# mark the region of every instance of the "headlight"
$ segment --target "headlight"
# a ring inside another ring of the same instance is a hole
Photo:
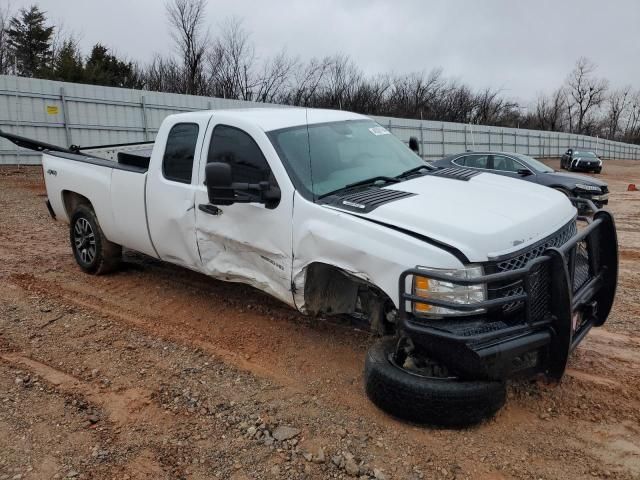
[[[429,277],[429,271],[454,278],[472,279],[483,275],[482,267],[476,266],[463,269],[425,269],[424,275],[413,275],[413,295],[423,298],[444,301],[464,305],[468,305],[479,302],[484,301],[487,297],[485,284],[481,284],[466,286],[458,285],[454,283],[435,279]],[[469,311],[456,310],[432,305],[425,303],[414,302],[413,307],[414,314],[432,317],[455,316],[471,315],[485,312],[485,309],[480,308]]]
[[[583,184],[576,184],[575,186],[580,189],[584,190],[600,192],[601,190],[601,188],[596,186]]]

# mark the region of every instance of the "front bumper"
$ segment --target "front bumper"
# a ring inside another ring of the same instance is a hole
[[[589,171],[601,171],[602,167],[602,163],[596,161],[576,160],[572,160],[570,166],[572,170]]]
[[[459,377],[477,379],[502,379],[516,375],[543,373],[558,380],[563,374],[570,354],[593,326],[602,326],[610,312],[616,291],[618,263],[618,252],[615,225],[611,213],[602,210],[596,212],[585,228],[579,231],[561,246],[548,248],[520,268],[488,274],[472,279],[461,279],[430,273],[429,277],[462,285],[485,284],[496,287],[494,291],[508,293],[471,305],[461,305],[438,300],[426,300],[407,292],[413,276],[426,274],[420,269],[411,269],[402,273],[400,279],[399,326],[402,334],[410,339],[416,350],[440,361]],[[464,312],[482,308],[488,312],[482,316],[461,317],[445,320],[427,320],[412,314],[411,302],[427,303]],[[510,308],[516,313],[505,314]]]

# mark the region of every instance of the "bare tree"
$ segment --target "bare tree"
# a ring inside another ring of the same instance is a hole
[[[255,77],[254,72],[256,60],[254,48],[249,39],[249,35],[243,27],[240,19],[232,18],[222,26],[222,33],[207,56],[210,70],[210,82],[216,95],[225,98],[248,100],[254,100],[255,90],[258,82]]]
[[[417,73],[396,77],[391,88],[388,101],[390,109],[394,115],[402,116],[421,117],[430,117],[437,98],[443,87],[442,72],[439,68],[431,71],[427,77],[422,73]]]
[[[605,118],[606,124],[606,132],[609,139],[615,140],[620,129],[620,121],[624,114],[625,114],[631,99],[631,86],[626,87],[613,91],[609,94],[606,100],[607,109]]]
[[[143,82],[146,90],[174,93],[184,92],[186,89],[182,66],[174,59],[170,58],[163,58],[157,55],[145,69],[143,76]]]
[[[310,106],[313,102],[317,95],[318,90],[323,82],[331,64],[331,60],[328,56],[322,59],[312,59],[306,64],[297,64],[292,74],[291,84],[289,90],[284,96],[283,103],[299,106]]]
[[[13,63],[11,59],[10,51],[8,43],[8,37],[7,33],[9,29],[9,23],[12,16],[10,4],[6,4],[5,6],[0,5],[0,74],[7,74],[12,73]]]
[[[512,110],[517,109],[517,103],[507,100],[501,96],[500,90],[494,90],[489,87],[475,95],[475,106],[472,123],[488,125],[500,125],[504,117],[512,114]]]
[[[166,7],[169,22],[172,28],[172,35],[177,48],[181,55],[186,78],[185,77],[184,93],[197,95],[202,93],[202,88],[205,83],[204,74],[204,63],[206,47],[209,41],[209,33],[204,24],[205,20],[205,9],[207,4],[206,0],[172,0]]]
[[[590,113],[601,105],[604,101],[608,86],[607,80],[595,77],[596,65],[586,58],[582,56],[576,63],[575,67],[568,77],[567,82],[568,109],[572,128],[575,123],[575,128],[577,133],[584,133],[585,121]]]
[[[631,94],[625,114],[626,120],[624,121],[625,125],[623,132],[623,139],[626,141],[636,143],[640,143],[640,89]]]
[[[553,131],[561,131],[564,127],[565,104],[566,100],[565,94],[562,88],[556,90],[549,96],[543,94],[538,96],[534,109],[534,118],[530,126],[539,129]]]
[[[255,97],[255,101],[270,103],[281,100],[285,93],[291,75],[297,65],[298,60],[289,57],[284,50],[264,63],[263,70],[257,81],[257,89]]]

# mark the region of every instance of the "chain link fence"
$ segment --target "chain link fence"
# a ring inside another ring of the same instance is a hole
[[[0,76],[0,129],[60,146],[79,145],[95,145],[153,140],[163,119],[170,114],[189,111],[237,108],[286,107],[277,105],[213,98],[59,82],[10,76]],[[587,149],[595,152],[604,159],[640,160],[640,146],[573,134],[455,123],[382,117],[372,117],[403,141],[408,142],[411,136],[418,138],[423,158],[432,159],[469,150],[495,150],[521,153],[543,158],[558,157],[569,148]],[[18,148],[4,139],[0,139],[0,164],[37,164],[41,161],[38,153]]]

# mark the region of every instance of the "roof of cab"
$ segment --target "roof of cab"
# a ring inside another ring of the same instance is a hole
[[[369,117],[350,112],[335,110],[292,107],[272,108],[267,107],[263,108],[257,107],[255,108],[226,109],[178,114],[178,116],[184,116],[192,119],[196,116],[216,116],[227,119],[235,118],[241,120],[252,122],[265,131],[279,130],[279,129],[303,125],[349,120],[365,120]]]

